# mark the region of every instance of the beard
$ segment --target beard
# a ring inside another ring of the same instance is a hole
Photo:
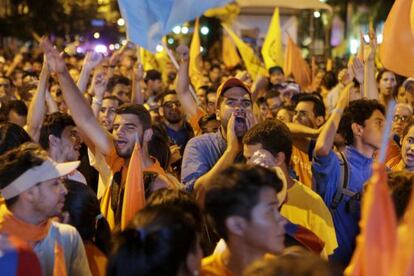
[[[171,124],[176,124],[182,121],[182,116],[180,114],[176,113],[171,113],[173,114],[169,114],[165,116],[165,120],[169,122]]]

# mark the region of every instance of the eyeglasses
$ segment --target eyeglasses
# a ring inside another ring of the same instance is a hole
[[[402,122],[406,122],[411,118],[408,116],[394,115],[393,120],[393,122],[398,122],[398,121]]]

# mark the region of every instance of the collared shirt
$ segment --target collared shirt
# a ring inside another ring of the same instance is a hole
[[[332,213],[338,243],[338,247],[331,258],[346,266],[349,262],[355,247],[355,239],[359,231],[358,223],[360,218],[360,213],[350,212],[347,209],[347,203],[350,198],[344,195],[344,198]],[[327,206],[331,206],[338,187],[343,184],[338,182],[340,177],[341,171],[339,159],[335,152],[332,149],[327,156],[319,157],[314,155],[314,160],[312,166],[314,184],[317,192],[321,195]],[[347,146],[344,152],[349,168],[348,185],[347,189],[353,192],[362,192],[364,184],[370,177],[372,173],[372,168],[373,158],[368,158],[361,154],[353,146]]]
[[[222,136],[220,130],[215,133],[208,133],[192,138],[187,144],[184,152],[182,165],[181,178],[181,182],[185,185],[187,190],[192,191],[195,182],[200,177],[209,171],[216,163],[223,154],[227,146],[226,142]]]

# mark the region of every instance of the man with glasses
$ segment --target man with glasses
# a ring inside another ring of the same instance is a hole
[[[183,110],[180,102],[175,91],[166,91],[161,97],[160,101],[161,105],[160,110],[160,114],[163,118],[162,123],[167,132],[171,144],[177,145],[180,147],[180,151],[183,152],[188,140],[194,136],[193,130],[190,125],[186,122]]]

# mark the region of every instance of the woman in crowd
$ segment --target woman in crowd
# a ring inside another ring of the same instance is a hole
[[[108,276],[123,276],[136,275],[149,276],[155,275],[159,276],[170,275],[182,276],[193,275],[199,275],[202,254],[196,229],[196,223],[192,215],[181,208],[164,205],[158,205],[156,206],[148,206],[138,212],[133,220],[126,229],[115,236],[112,253],[110,257],[107,272]]]

